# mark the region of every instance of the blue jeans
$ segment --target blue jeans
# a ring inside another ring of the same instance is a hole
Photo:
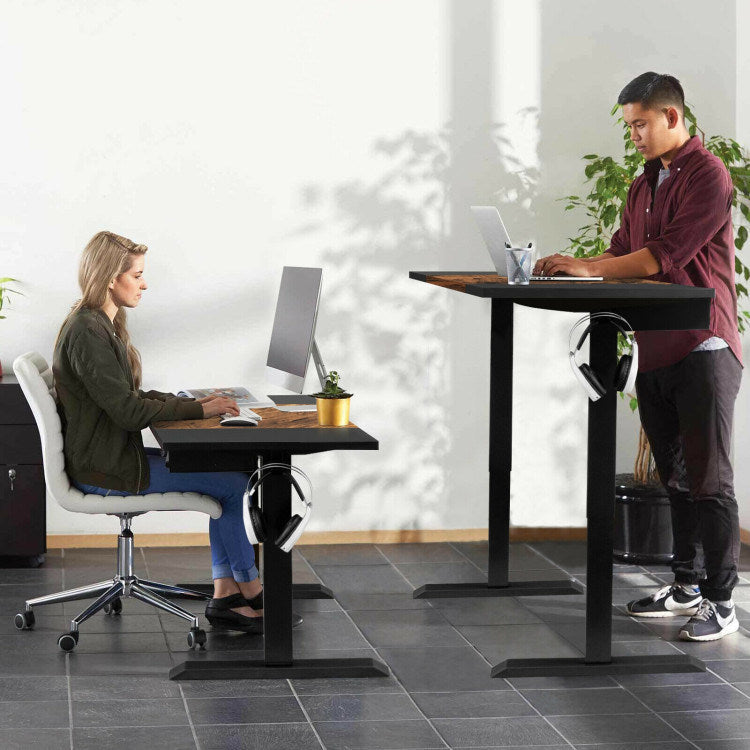
[[[222,516],[218,519],[210,518],[209,533],[212,561],[212,578],[231,578],[239,582],[249,582],[258,577],[253,547],[248,541],[243,524],[242,509],[243,496],[249,476],[243,472],[170,473],[157,448],[146,448],[150,469],[150,486],[136,494],[143,495],[150,493],[177,492],[198,492],[215,498],[222,506]],[[134,493],[72,482],[78,489],[89,494],[127,496]]]

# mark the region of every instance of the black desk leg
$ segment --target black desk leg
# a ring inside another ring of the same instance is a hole
[[[617,394],[611,387],[607,394],[595,402],[589,402],[588,427],[587,502],[587,530],[586,651],[584,658],[531,659],[510,659],[495,666],[492,671],[492,677],[567,676],[591,674],[630,674],[688,672],[705,671],[705,664],[694,657],[683,655],[613,657],[611,651],[612,571],[616,438],[616,418]],[[617,332],[612,326],[599,324],[592,329],[590,361],[593,370],[603,376],[602,382],[612,384],[616,362]]]
[[[425,584],[414,591],[413,598],[486,597],[581,594],[582,590],[575,582],[568,580],[527,581],[521,582],[509,581],[509,542],[512,439],[513,332],[513,303],[493,298],[492,303],[491,336],[489,458],[488,583],[465,583]]]
[[[314,659],[294,659],[292,625],[292,557],[268,540],[263,546],[264,580],[264,660],[244,660],[188,661],[173,668],[170,673],[170,679],[259,679],[263,678],[284,679],[336,677],[364,677],[389,675],[387,665],[372,658]],[[291,486],[283,474],[270,474],[263,482],[261,500],[269,539],[275,539],[291,518]],[[290,463],[291,455],[277,454],[267,458],[266,462]]]

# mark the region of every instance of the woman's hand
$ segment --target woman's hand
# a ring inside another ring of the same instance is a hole
[[[205,418],[221,415],[228,413],[234,416],[239,415],[239,409],[235,400],[221,396],[211,396],[198,400],[202,405],[204,417]]]
[[[587,263],[580,259],[558,253],[553,255],[544,257],[539,259],[534,266],[533,275],[548,276],[552,276],[558,274],[572,276],[588,277],[596,274],[593,271],[593,264]]]

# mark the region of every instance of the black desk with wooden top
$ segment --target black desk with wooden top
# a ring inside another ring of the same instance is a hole
[[[256,409],[262,420],[256,427],[222,427],[218,418],[155,423],[151,428],[166,457],[167,468],[174,472],[253,471],[265,462],[291,463],[292,457],[333,450],[378,450],[378,441],[352,423],[346,427],[319,427],[316,412],[283,412],[273,409]],[[372,658],[325,659],[294,659],[292,629],[292,556],[269,541],[263,545],[264,597],[264,660],[191,660],[173,668],[169,675],[173,679],[313,678],[346,676],[351,677],[381,676],[389,673],[386,665]],[[274,539],[290,519],[292,503],[291,486],[285,477],[271,474],[264,480],[262,503],[269,539]],[[305,397],[272,397],[276,403],[305,403]]]
[[[411,272],[409,278],[491,301],[489,425],[489,479],[488,580],[486,584],[430,584],[417,589],[414,597],[511,596],[575,594],[581,591],[568,582],[552,581],[514,582],[508,578],[512,436],[513,304],[542,309],[586,313],[607,311],[623,316],[634,330],[684,330],[708,328],[714,290],[644,280],[562,281],[532,282],[528,285],[509,285],[506,278],[490,273],[456,272]],[[615,496],[616,392],[612,389],[597,402],[588,401],[586,650],[584,659],[510,659],[493,668],[493,676],[511,677],[545,675],[612,674],[700,671],[706,668],[701,661],[685,655],[612,657],[611,639],[613,521]],[[590,335],[590,365],[611,384],[617,361],[617,330],[611,326],[594,326]]]

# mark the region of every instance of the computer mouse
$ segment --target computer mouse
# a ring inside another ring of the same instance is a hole
[[[220,419],[220,426],[257,426],[258,422],[255,420],[238,416]]]

